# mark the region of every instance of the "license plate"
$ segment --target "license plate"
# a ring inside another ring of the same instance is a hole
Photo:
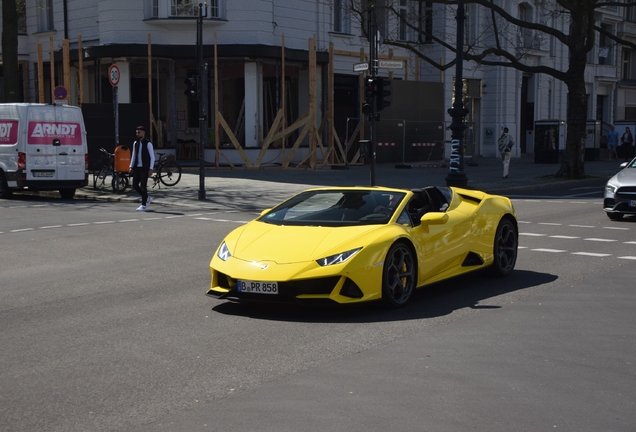
[[[257,281],[237,280],[238,287],[238,291],[244,293],[272,294],[278,294],[278,282],[263,282]]]
[[[54,172],[33,172],[33,176],[36,177],[52,177],[54,176]]]

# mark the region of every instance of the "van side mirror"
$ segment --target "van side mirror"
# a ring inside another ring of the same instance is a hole
[[[55,140],[54,138],[52,145],[55,146],[60,146],[61,144],[60,140],[56,138]]]

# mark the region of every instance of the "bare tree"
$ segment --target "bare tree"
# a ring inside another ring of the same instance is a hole
[[[596,37],[602,35],[616,44],[636,48],[634,43],[620,38],[602,28],[597,22],[599,16],[609,8],[621,11],[625,8],[636,6],[635,2],[587,0],[547,0],[532,3],[538,8],[535,21],[518,16],[517,9],[513,12],[501,6],[511,3],[491,0],[465,0],[465,6],[474,5],[481,9],[484,20],[480,29],[478,40],[464,46],[463,59],[477,65],[509,67],[528,73],[549,75],[563,82],[567,87],[567,139],[564,159],[556,175],[565,178],[581,178],[585,176],[584,164],[585,142],[584,144],[587,113],[587,100],[585,86],[585,72],[588,54],[594,49]],[[429,17],[404,13],[403,2],[387,0],[358,0],[350,0],[352,14],[359,21],[361,30],[367,32],[367,11],[370,4],[385,10],[392,21],[418,35],[411,41],[388,35],[383,44],[404,48],[432,66],[443,71],[453,66],[455,61],[443,65],[433,59],[433,55],[440,46],[455,53],[455,41],[437,37],[430,26],[422,25],[426,20],[430,22],[437,9],[457,6],[457,0],[408,0],[411,6],[417,5],[419,11],[427,11]],[[531,48],[552,38],[564,45],[567,59],[563,68],[538,62],[530,53],[533,49],[520,49],[519,37],[529,39]],[[448,24],[444,19],[442,26]]]
[[[5,102],[20,102],[21,92],[18,90],[20,85],[18,59],[18,17],[16,0],[2,0],[2,12],[3,16],[2,29],[2,56],[4,80],[4,96]]]

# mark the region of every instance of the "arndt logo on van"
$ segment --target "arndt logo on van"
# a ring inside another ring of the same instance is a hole
[[[0,145],[12,145],[17,143],[18,133],[18,120],[6,120],[4,121],[0,121]]]
[[[59,139],[61,145],[82,145],[81,127],[79,123],[47,122],[31,121],[28,125],[28,144],[38,144],[51,145],[54,139]]]

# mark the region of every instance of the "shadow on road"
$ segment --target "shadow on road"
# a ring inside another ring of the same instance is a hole
[[[226,302],[214,307],[213,311],[224,314],[248,317],[261,320],[300,322],[345,323],[383,322],[422,319],[444,316],[462,308],[483,309],[499,309],[504,305],[479,305],[480,302],[505,294],[550,283],[558,279],[557,275],[518,270],[506,278],[494,278],[479,272],[462,276],[417,290],[410,303],[402,309],[392,310],[383,308],[379,302],[350,306],[329,306],[313,307],[285,304],[255,303],[238,303]]]

